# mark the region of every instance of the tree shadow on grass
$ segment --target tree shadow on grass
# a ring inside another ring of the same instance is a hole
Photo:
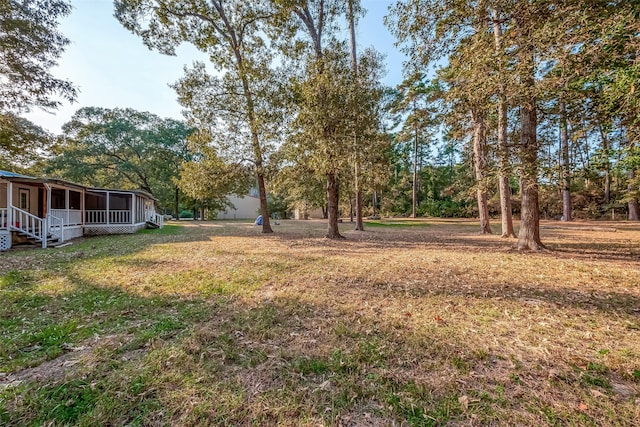
[[[343,251],[361,250],[380,251],[391,248],[411,250],[416,249],[439,249],[469,252],[521,253],[526,256],[528,252],[518,252],[517,247],[517,239],[503,239],[497,233],[492,235],[482,235],[475,231],[477,227],[466,224],[434,224],[430,227],[414,227],[382,229],[376,228],[361,232],[351,230],[351,224],[342,224],[342,232],[348,239],[332,240],[324,238],[324,224],[317,222],[310,228],[307,221],[297,222],[308,227],[296,230],[295,225],[271,235],[263,235],[251,224],[225,223],[222,230],[215,229],[213,236],[221,235],[240,238],[257,237],[276,240],[290,247],[318,247],[318,253],[325,255],[327,251],[337,254]],[[618,239],[602,239],[591,242],[587,241],[589,234],[579,230],[545,230],[542,235],[543,243],[547,244],[548,251],[542,252],[540,256],[584,259],[605,261],[623,261],[636,262],[640,260],[640,245],[630,238],[625,241]]]
[[[298,289],[299,295],[245,298],[232,295],[215,298],[140,295],[114,286],[98,286],[66,271],[59,273],[69,281],[70,289],[31,305],[23,317],[42,315],[40,326],[76,319],[76,326],[58,341],[61,351],[72,352],[62,344],[90,342],[95,335],[120,337],[95,346],[93,357],[75,365],[59,379],[41,378],[15,392],[23,397],[17,407],[9,408],[6,425],[90,422],[118,425],[136,422],[146,424],[169,419],[179,424],[256,424],[295,423],[301,419],[314,420],[316,424],[364,424],[372,419],[382,425],[405,422],[421,426],[426,418],[436,424],[459,421],[497,423],[505,413],[515,425],[543,424],[542,411],[568,397],[580,401],[587,398],[594,384],[583,385],[584,373],[575,374],[562,360],[519,354],[507,346],[500,352],[487,350],[482,340],[470,341],[467,329],[430,319],[428,325],[414,320],[405,301],[428,306],[442,296],[496,301],[500,298],[528,304],[531,299],[565,308],[628,315],[631,307],[639,307],[638,299],[613,293],[602,295],[593,304],[588,290],[558,289],[506,285],[493,282],[467,287],[448,282],[436,287],[426,283],[383,282],[350,280],[324,282],[322,289]],[[552,369],[563,375],[563,383],[554,385],[557,396],[550,396],[548,373]],[[579,420],[580,411],[575,408],[556,415],[558,420],[570,424]],[[466,270],[450,268],[450,277],[465,276]],[[384,312],[393,301],[402,313]],[[588,404],[607,408],[603,398]],[[618,416],[629,415],[627,401]],[[131,353],[142,350],[141,358],[133,359]],[[289,273],[295,277],[301,264]],[[511,338],[500,337],[507,345]]]

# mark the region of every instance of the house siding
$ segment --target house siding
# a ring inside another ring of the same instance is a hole
[[[13,188],[12,201],[12,205],[20,208],[20,198],[21,190],[28,190],[29,196],[29,205],[26,211],[34,215],[38,215],[38,188],[42,188],[41,187],[29,185],[22,183],[14,183]],[[5,191],[5,200],[6,198],[6,189]]]
[[[218,211],[216,217],[218,219],[254,219],[259,215],[260,207],[260,202],[259,198],[248,195],[243,197],[233,196],[226,197],[235,208],[228,207],[225,211]]]

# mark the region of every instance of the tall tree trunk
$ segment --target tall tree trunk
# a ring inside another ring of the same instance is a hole
[[[521,106],[521,161],[522,165],[521,190],[522,194],[521,211],[521,224],[518,237],[518,250],[543,250],[545,246],[541,243],[539,229],[538,171],[538,152],[536,103],[535,99],[531,98]]]
[[[502,58],[503,53],[502,40],[502,29],[500,23],[500,13],[498,9],[494,9],[493,14],[493,24],[495,47],[500,75],[500,80],[498,98],[498,153],[499,167],[498,178],[500,198],[501,214],[501,237],[505,238],[516,237],[513,225],[511,199],[511,189],[509,183],[510,170],[509,159],[510,155],[507,143],[507,104],[504,85],[501,80],[504,78],[504,70]]]
[[[353,223],[354,221],[354,199],[353,201],[350,197],[349,199],[349,211],[350,223]]]
[[[359,165],[359,160],[356,160],[355,171],[355,210],[356,224],[355,231],[364,231],[363,216],[363,204],[362,189],[360,188]]]
[[[521,88],[520,122],[521,128],[520,143],[521,185],[522,198],[521,203],[521,221],[517,246],[519,250],[543,250],[544,246],[541,241],[539,224],[540,218],[538,184],[538,158],[540,146],[537,137],[537,102],[534,91],[536,86],[534,48],[531,44],[528,26],[523,17],[516,17],[517,35],[520,43],[518,57],[519,65],[522,69],[520,77]]]
[[[609,204],[611,200],[611,174],[607,164],[607,169],[605,170],[605,174],[604,195],[604,199],[606,204]]]
[[[413,163],[413,171],[412,194],[412,218],[417,218],[417,207],[418,185],[418,148],[419,138],[418,133],[417,122],[414,126],[414,143],[413,150],[414,154]],[[415,106],[414,108],[414,115],[415,113]]]
[[[560,99],[559,103],[560,123],[560,138],[562,158],[562,185],[563,189],[562,193],[563,207],[563,221],[572,221],[572,207],[570,187],[570,174],[569,151],[568,126],[567,124],[566,107],[564,101]]]
[[[628,173],[628,179],[629,177],[628,186],[628,190],[630,198],[628,202],[628,207],[629,213],[628,217],[629,221],[640,221],[640,204],[636,195],[634,194],[637,190],[635,182],[635,176],[636,178],[635,170],[631,169]]]
[[[175,218],[178,219],[179,219],[179,213],[180,215],[179,208],[179,189],[176,185],[175,193],[174,206]]]
[[[355,201],[356,231],[364,231],[362,200],[362,191],[360,185],[360,149],[358,141],[358,134],[359,130],[357,125],[358,121],[358,110],[354,117],[354,154],[355,162],[354,170],[355,192]],[[357,86],[358,78],[358,69],[356,48],[355,27],[355,21],[353,5],[354,0],[348,0],[348,17],[350,30],[351,60],[352,70]]]
[[[607,134],[603,128],[602,124],[600,121],[599,126],[602,141],[603,153],[605,157],[605,173],[604,196],[605,204],[609,204],[611,200],[611,175],[610,171],[611,167],[609,159],[609,143]]]
[[[266,189],[264,176],[263,157],[257,129],[257,125],[255,115],[255,109],[251,92],[250,92],[248,80],[244,73],[240,73],[247,106],[249,123],[251,132],[251,138],[255,164],[258,188],[261,213],[263,219],[262,226],[262,233],[273,233],[270,223],[266,193]],[[239,69],[242,69],[242,65],[240,65]]]
[[[266,189],[264,177],[263,156],[262,149],[259,138],[257,120],[255,116],[255,105],[253,99],[253,94],[250,87],[242,55],[239,48],[236,48],[234,52],[239,75],[242,84],[244,99],[246,104],[248,124],[250,129],[251,141],[254,158],[259,195],[261,213],[263,221],[262,224],[262,233],[273,233],[270,223],[266,193]]]
[[[492,234],[489,221],[488,199],[485,179],[486,171],[486,125],[483,115],[478,111],[472,111],[473,129],[474,127],[473,138],[473,143],[474,161],[477,190],[477,199],[480,223],[480,234]]]
[[[322,40],[326,14],[324,0],[320,0],[317,4],[318,12],[316,23],[309,8],[309,2],[302,2],[299,8],[294,9],[294,12],[304,24],[313,42],[314,55],[319,67],[321,74],[324,68],[323,61]],[[328,226],[326,238],[343,238],[338,229],[338,212],[339,190],[337,173],[333,170],[327,174],[327,206]],[[329,158],[329,167],[334,166]]]
[[[339,231],[338,225],[339,189],[339,183],[336,174],[332,172],[327,174],[327,192],[328,208],[327,206],[328,214],[328,228],[326,237],[332,239],[343,238]]]
[[[257,174],[257,178],[259,194],[261,213],[263,218],[262,233],[272,233],[273,231],[270,225],[270,221],[269,217],[268,206],[266,195],[266,190],[265,185],[264,174],[262,170],[262,164],[259,167],[260,172]]]
[[[373,216],[376,216],[377,214],[377,206],[378,202],[377,197],[377,193],[375,189],[374,189],[372,193],[372,202]]]

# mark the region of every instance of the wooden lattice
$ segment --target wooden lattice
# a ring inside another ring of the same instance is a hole
[[[11,249],[11,233],[7,231],[8,232],[0,232],[0,251],[4,251],[9,249],[10,247]]]
[[[84,235],[89,236],[95,235],[118,234],[129,234],[134,233],[145,226],[145,223],[140,225],[112,225],[104,227],[85,227]]]

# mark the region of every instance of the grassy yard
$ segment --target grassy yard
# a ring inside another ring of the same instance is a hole
[[[60,249],[14,250],[0,254],[0,425],[134,425],[432,426],[441,425],[640,425],[640,226],[629,223],[542,223],[542,236],[550,251],[542,253],[520,253],[514,250],[515,241],[478,235],[476,222],[457,220],[394,220],[369,223],[365,232],[354,232],[352,224],[342,224],[346,240],[330,241],[323,238],[325,224],[313,221],[282,221],[273,235],[261,235],[258,227],[240,222],[185,222],[133,235],[89,238]]]

